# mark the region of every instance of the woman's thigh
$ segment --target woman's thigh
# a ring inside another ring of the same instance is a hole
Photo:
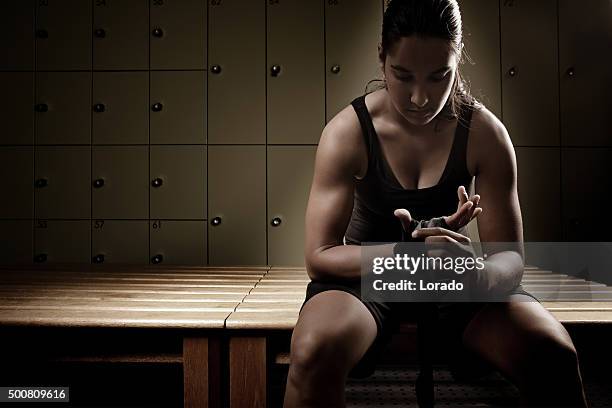
[[[462,338],[464,346],[482,357],[519,386],[529,377],[540,374],[547,375],[554,372],[556,363],[558,368],[569,367],[575,357],[576,350],[569,334],[560,322],[538,302],[526,295],[516,294],[511,296],[508,302],[489,303],[476,313],[464,330]]]
[[[337,365],[347,370],[357,363],[373,343],[377,335],[377,324],[370,311],[356,296],[339,290],[328,290],[315,295],[304,304],[293,332],[291,343],[291,361],[304,369],[312,369],[315,365],[326,364],[331,365],[330,358]]]

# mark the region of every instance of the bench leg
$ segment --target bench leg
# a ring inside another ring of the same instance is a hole
[[[266,358],[266,337],[231,337],[229,345],[230,407],[234,408],[249,407],[257,407],[266,408],[266,391],[267,381]]]
[[[184,408],[209,407],[221,407],[220,399],[221,395],[220,376],[221,378],[220,368],[220,342],[218,338],[194,337],[187,337],[183,339],[183,365],[184,387]]]

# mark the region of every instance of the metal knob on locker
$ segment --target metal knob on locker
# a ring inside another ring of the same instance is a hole
[[[156,28],[152,30],[152,34],[154,37],[161,38],[163,35],[163,30],[160,28]]]
[[[220,65],[215,65],[211,66],[211,71],[213,74],[217,74],[221,73],[222,69]]]
[[[34,262],[37,263],[43,263],[47,261],[47,254],[43,254],[45,253],[41,254],[37,254],[34,258]]]
[[[163,105],[159,102],[152,105],[151,108],[153,112],[158,112],[162,110],[163,109]]]
[[[94,256],[92,260],[94,264],[95,263],[103,263],[105,259],[105,258],[103,254],[99,254],[95,256]]]
[[[151,262],[154,264],[159,264],[163,262],[163,255],[159,254],[158,254],[153,257],[152,256]]]
[[[281,66],[279,65],[273,65],[270,69],[271,76],[273,77],[277,77],[281,72]]]
[[[333,65],[331,68],[331,72],[335,74],[338,74],[340,72],[341,68],[339,65]]]
[[[94,35],[98,38],[105,38],[106,34],[105,30],[101,28],[99,28],[94,31]]]
[[[44,178],[40,178],[35,181],[35,186],[38,188],[42,188],[47,186],[48,184],[48,179]]]
[[[517,75],[517,68],[515,67],[511,67],[508,72],[509,76],[514,77]]]
[[[93,187],[95,188],[99,188],[103,187],[105,183],[103,178],[98,178],[100,179],[96,179],[93,183]]]
[[[159,178],[154,178],[151,183],[152,187],[153,187],[157,188],[162,186],[163,184],[163,179]]]
[[[275,227],[279,226],[282,222],[282,219],[280,217],[276,217],[271,220],[271,225]]]
[[[575,71],[574,67],[569,67],[566,72],[566,74],[570,77],[574,77],[575,75]]]
[[[98,103],[94,105],[94,111],[98,113],[106,112],[105,111],[105,105],[101,103]]]
[[[48,105],[43,103],[40,103],[35,106],[36,113],[37,112],[47,112],[48,110]]]
[[[214,217],[211,221],[211,225],[216,226],[220,225],[222,220],[221,217]]]

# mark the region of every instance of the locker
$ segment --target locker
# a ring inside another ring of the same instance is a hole
[[[501,89],[500,66],[500,46],[499,3],[495,1],[463,0],[460,4],[463,21],[463,41],[465,45],[465,50],[469,57],[462,66],[463,73],[467,80],[473,95],[501,120]],[[474,64],[470,63],[470,58]]]
[[[316,146],[299,146],[289,147],[273,146],[268,148],[268,164],[267,168],[268,192],[268,263],[272,265],[289,265],[304,266],[304,224],[307,202],[313,175]]]
[[[100,219],[148,219],[149,209],[148,180],[148,146],[133,146],[109,147],[94,147],[92,152],[93,162],[92,183],[93,217]]]
[[[4,127],[4,131],[0,141],[0,145],[7,144],[19,144],[32,145],[34,141],[34,73],[30,72],[2,72],[0,75],[0,88],[4,90],[4,97],[0,99],[0,110]]]
[[[150,181],[151,218],[160,219],[206,219],[206,183],[207,179],[206,146],[152,146],[150,156],[151,160]]]
[[[326,121],[330,120],[356,97],[364,93],[367,84],[370,80],[382,78],[381,66],[378,56],[378,46],[380,42],[382,22],[382,12],[383,6],[381,1],[363,0],[348,1],[325,1],[326,84]]]
[[[556,0],[545,0],[535,2],[517,1],[503,2],[501,9],[503,117],[514,145],[533,146],[559,146],[559,118],[557,30]]]
[[[148,106],[149,76],[148,72],[94,72],[93,77],[93,117],[92,138],[94,144],[148,144],[149,134],[149,110]]]
[[[150,263],[162,265],[207,265],[207,255],[206,232],[207,226],[206,221],[179,221],[151,220],[150,227],[151,254]]]
[[[151,69],[186,69],[193,70],[206,68],[207,20],[207,6],[205,0],[162,1],[152,0],[150,4],[150,35]]]
[[[0,231],[4,231],[0,236],[0,264],[6,265],[13,264],[30,264],[34,261],[32,257],[33,251],[33,241],[32,220],[0,220]]]
[[[33,218],[33,190],[32,186],[33,174],[33,147],[2,147],[0,150],[0,174],[5,175],[5,182],[3,188],[3,197],[0,201],[0,218]]]
[[[145,70],[149,68],[149,44],[148,25],[149,15],[148,0],[101,0],[95,2],[94,8],[93,35],[93,65],[95,70]]]
[[[44,263],[88,263],[90,258],[91,242],[90,220],[52,220],[38,219],[34,221],[34,231],[35,249],[33,263]]]
[[[209,48],[208,91],[209,144],[263,144],[266,140],[266,82],[265,1],[241,0],[211,1],[209,7]]]
[[[91,262],[96,264],[109,263],[140,264],[148,264],[149,240],[148,221],[129,220],[129,221],[106,220],[97,219],[92,221],[92,255]]]
[[[266,177],[265,158],[266,152],[264,146],[209,146],[209,213],[208,220],[209,264],[214,265],[266,265]]]
[[[0,38],[0,49],[3,50],[3,58],[0,62],[0,71],[5,70],[34,70],[34,19],[35,13],[33,0],[27,1],[22,1],[2,2],[0,5],[0,26],[3,27],[4,34]]]
[[[612,3],[608,0],[594,0],[586,2],[559,0],[559,71],[561,123],[561,141],[563,146],[612,146],[612,141],[610,136],[609,119],[612,115],[612,108],[609,99],[612,92],[612,78],[610,74],[610,60],[609,55],[612,48],[612,30],[610,30],[610,16],[612,16]]]
[[[267,96],[267,142],[283,144],[297,143],[302,144],[317,144],[325,122],[325,102],[324,63],[323,2],[292,0],[284,0],[279,2],[269,2],[267,16],[267,65],[268,69]]]
[[[91,72],[37,72],[35,116],[36,120],[36,144],[90,144],[91,138]]]
[[[91,218],[91,191],[90,187],[91,167],[91,152],[89,147],[38,147],[35,152],[35,161],[36,165],[34,182],[35,190],[35,217],[43,219],[54,218],[74,219]]]
[[[38,0],[36,8],[36,70],[91,70],[91,28],[92,2],[79,0]]]
[[[561,223],[561,210],[560,199],[561,195],[560,176],[560,148],[516,147],[518,174],[518,192],[523,220],[524,238],[525,242],[534,241],[558,241],[562,240]]]
[[[610,241],[609,233],[612,223],[608,216],[612,195],[609,177],[612,172],[612,148],[563,148],[561,161],[562,165],[562,203],[564,240],[571,241]]]
[[[205,73],[201,71],[158,72],[150,72],[151,83],[150,110],[150,124],[151,128],[150,135],[151,144],[206,144],[206,92]]]

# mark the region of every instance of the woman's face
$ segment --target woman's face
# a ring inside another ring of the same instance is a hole
[[[400,38],[389,50],[383,65],[383,70],[391,103],[395,109],[405,120],[414,125],[424,125],[430,122],[443,108],[450,94],[455,78],[457,63],[455,52],[448,40],[429,37],[425,38],[414,36]]]

